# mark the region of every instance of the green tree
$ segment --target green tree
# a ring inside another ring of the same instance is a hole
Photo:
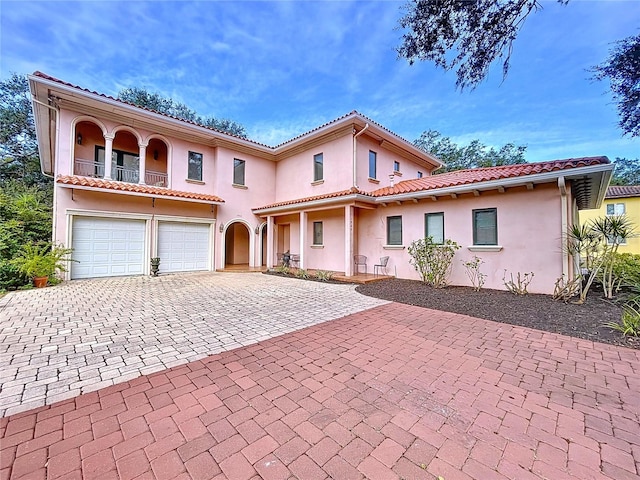
[[[508,143],[497,149],[493,147],[488,147],[478,140],[471,141],[468,145],[460,146],[456,144],[448,137],[443,136],[437,130],[427,130],[413,143],[419,148],[433,154],[445,163],[446,167],[437,171],[436,173],[445,173],[450,171],[473,168],[519,164],[527,162],[524,157],[526,146],[518,146],[512,143]]]
[[[600,65],[593,68],[595,74],[594,78],[598,80],[608,79],[613,96],[617,104],[619,119],[619,125],[624,134],[628,134],[632,137],[640,135],[640,34],[628,37],[618,42],[612,50],[608,59]]]
[[[9,180],[0,185],[0,290],[17,287],[25,283],[26,279],[10,261],[15,258],[24,246],[30,244],[36,244],[50,241],[52,232],[50,191],[35,185],[29,187],[17,180]]]
[[[621,158],[616,158],[614,163],[615,167],[614,173],[610,183],[612,185],[640,185],[640,158],[633,159]]]
[[[407,59],[411,65],[417,60],[430,61],[446,71],[454,70],[457,78],[456,85],[461,91],[467,88],[475,89],[487,76],[491,65],[498,60],[502,63],[503,78],[507,77],[514,42],[527,17],[541,8],[540,0],[410,0],[404,5],[405,13],[399,20],[399,27],[404,31],[400,46],[396,49],[399,57]],[[620,40],[604,63],[594,68],[596,80],[609,79],[613,96],[617,103],[623,135],[640,136],[640,34]],[[570,0],[556,0],[562,4],[567,4]]]
[[[35,185],[48,190],[52,190],[52,183],[50,179],[41,174],[38,150],[28,82],[26,75],[20,75],[13,73],[9,78],[0,82],[0,186],[12,180],[18,181],[28,186]]]
[[[142,88],[135,87],[122,89],[116,97],[120,100],[164,114],[199,124],[207,127],[216,129],[245,139],[247,136],[244,126],[234,121],[227,119],[219,119],[212,117],[203,117],[199,115],[193,110],[184,104],[162,96],[158,93],[151,93]]]

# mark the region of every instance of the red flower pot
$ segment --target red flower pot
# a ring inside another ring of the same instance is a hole
[[[46,286],[48,282],[48,278],[49,277],[46,276],[42,277],[34,277],[33,280],[33,285],[37,288],[41,288]]]

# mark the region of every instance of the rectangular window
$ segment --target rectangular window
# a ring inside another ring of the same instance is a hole
[[[419,171],[417,173],[417,178],[423,178],[423,172]]]
[[[202,181],[202,173],[203,155],[200,153],[189,151],[188,154],[188,179],[198,181]]]
[[[387,219],[387,245],[402,245],[402,216],[388,216]]]
[[[376,179],[377,159],[377,153],[373,151],[369,151],[369,178]]]
[[[238,185],[245,185],[245,160],[234,159],[234,167],[233,180],[233,184]]]
[[[429,213],[425,214],[425,237],[432,237],[433,242],[439,244],[444,244],[444,212],[439,212],[437,213]]]
[[[317,221],[319,222],[313,222],[313,245],[323,245],[323,222]]]
[[[609,216],[617,216],[624,215],[626,210],[625,208],[625,204],[623,203],[617,203],[615,204],[607,204],[606,207],[606,215]]]
[[[473,245],[498,245],[497,230],[497,208],[489,208],[487,209],[478,209],[472,211],[473,219]]]
[[[319,154],[314,155],[314,181],[318,181],[323,180],[323,153],[319,153]]]
[[[394,172],[400,172],[400,165],[398,161],[394,161],[394,163],[393,168]]]

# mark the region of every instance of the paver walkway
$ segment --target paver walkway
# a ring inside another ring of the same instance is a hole
[[[536,479],[638,479],[640,464],[640,352],[468,317],[397,304],[385,305],[133,380],[48,406],[0,419],[1,479],[215,479],[434,479],[439,475],[447,480]]]
[[[55,402],[149,373],[158,371],[305,327],[343,316],[387,302],[359,295],[353,285],[332,285],[256,274],[226,273],[198,273],[153,277],[128,277],[67,282],[59,287],[11,293],[0,299],[0,416]]]

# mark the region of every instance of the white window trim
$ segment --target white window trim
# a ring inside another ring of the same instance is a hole
[[[388,250],[403,250],[407,247],[403,245],[383,245],[383,249]]]
[[[474,252],[498,252],[502,250],[504,246],[498,245],[472,245],[467,247],[468,250]]]

